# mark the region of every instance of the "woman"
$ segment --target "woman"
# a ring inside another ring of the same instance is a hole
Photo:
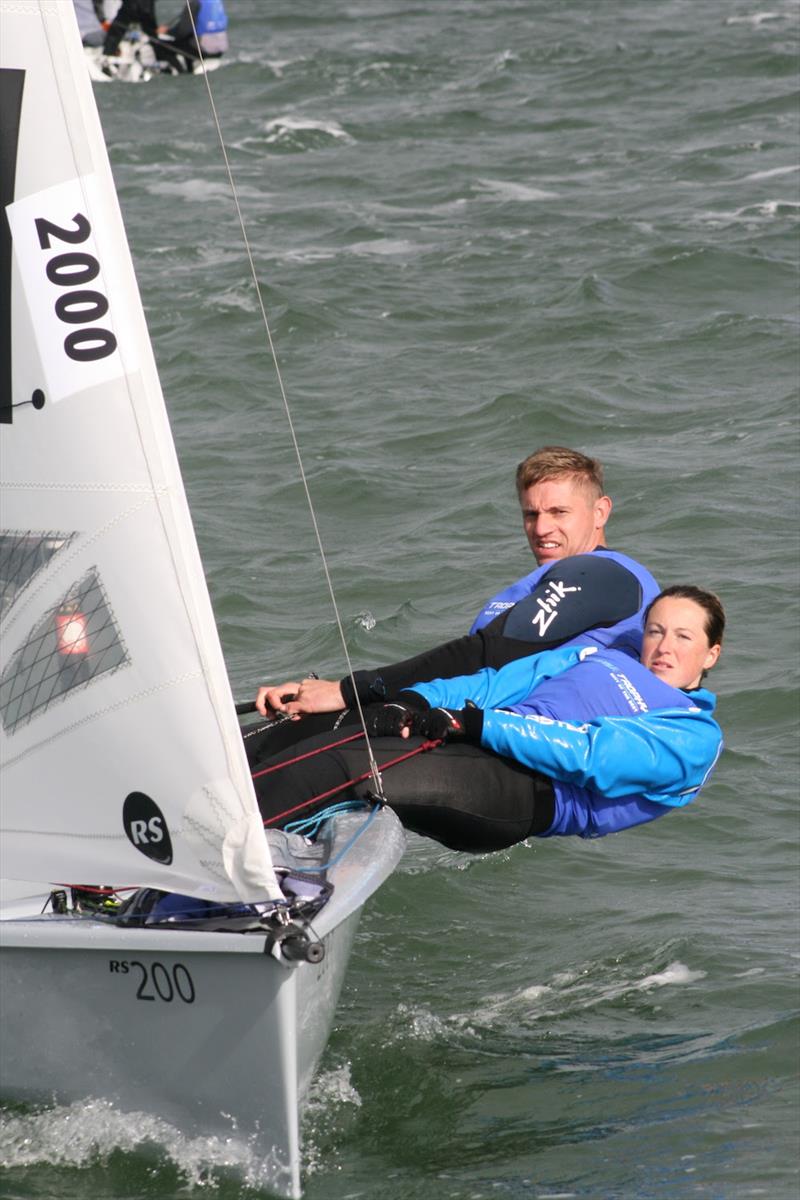
[[[682,585],[664,590],[646,610],[640,663],[615,650],[572,647],[542,653],[468,676],[425,682],[399,693],[395,702],[366,709],[367,724],[384,778],[385,799],[407,827],[455,849],[479,852],[503,848],[530,836],[600,836],[652,820],[691,801],[706,781],[722,748],[722,734],[712,716],[716,700],[700,683],[720,655],[725,619],[720,601],[712,593]],[[264,824],[286,826],[336,801],[369,798],[368,759],[364,742],[324,733],[299,743],[253,771]],[[424,748],[431,739],[445,742],[429,754]]]

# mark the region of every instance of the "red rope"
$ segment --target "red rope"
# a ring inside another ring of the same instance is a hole
[[[272,772],[287,766],[295,764],[308,758],[358,739],[364,737],[364,732],[361,731],[335,742],[319,747],[313,750],[263,769],[251,774],[254,780]]]
[[[264,827],[270,826],[299,811],[339,793],[356,784],[372,777],[372,772],[368,771],[325,792],[312,797],[277,815],[264,821]],[[420,753],[434,748],[442,744],[442,739],[424,741],[421,745],[406,753],[379,765],[379,770],[383,771],[408,759]],[[348,737],[347,741],[354,740]],[[312,754],[319,752],[313,750]],[[280,766],[289,764],[277,764]]]

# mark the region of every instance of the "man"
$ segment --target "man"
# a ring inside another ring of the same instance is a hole
[[[223,0],[189,0],[188,6],[185,2],[177,18],[168,26],[160,26],[158,31],[162,41],[154,47],[158,60],[166,62],[177,72],[192,72],[195,65],[205,59],[219,59],[228,48],[227,21]]]
[[[259,689],[255,706],[262,715],[328,713],[354,707],[357,693],[361,705],[387,699],[415,681],[469,674],[487,666],[496,668],[529,654],[568,643],[612,648],[637,657],[640,648],[642,613],[660,591],[653,576],[634,560],[605,546],[605,527],[613,504],[603,491],[602,465],[596,460],[564,447],[541,447],[518,466],[516,480],[527,538],[539,566],[491,599],[480,612],[468,635],[401,662],[368,671],[358,671],[338,682],[308,679]]]
[[[543,447],[528,457],[517,468],[516,485],[527,538],[538,564],[590,551],[605,544],[605,526],[611,512],[612,502],[603,492],[603,473],[601,464],[579,452],[560,447]],[[572,486],[573,482],[579,484],[583,505],[577,504]]]
[[[120,43],[132,26],[139,26],[143,34],[155,41],[157,34],[157,23],[155,11],[155,0],[123,0],[109,27],[103,44],[103,51],[106,56],[117,56]]]
[[[613,503],[604,493],[603,472],[600,462],[574,450],[548,446],[540,449],[523,461],[517,469],[516,484],[526,535],[539,567],[499,593],[482,608],[471,629],[472,635],[485,628],[501,630],[505,636],[527,638],[525,630],[528,622],[538,629],[542,650],[546,638],[551,645],[559,645],[595,627],[615,627],[611,642],[603,635],[588,639],[636,655],[640,644],[641,612],[658,591],[654,578],[636,561],[606,546],[605,529]],[[592,580],[572,578],[570,569],[550,570],[556,562],[587,554],[597,555],[587,563]],[[512,618],[507,611],[516,608]]]

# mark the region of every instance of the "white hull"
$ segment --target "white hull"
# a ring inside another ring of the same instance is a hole
[[[113,80],[136,83],[149,81],[158,70],[155,60],[155,56],[149,45],[134,44],[125,39],[120,44],[119,53],[110,61],[99,47],[83,47],[90,79],[95,82],[109,82]]]
[[[106,921],[67,916],[12,917],[0,923],[0,1086],[8,1099],[42,1102],[106,1099],[124,1111],[155,1113],[188,1134],[236,1135],[249,1140],[269,1165],[273,1187],[286,1196],[300,1196],[299,1102],[307,1089],[328,1037],[362,905],[394,868],[405,843],[393,813],[381,811],[339,864],[327,873],[335,892],[312,924],[326,951],[321,963],[291,963],[271,955],[265,934],[194,931],[165,928],[122,928]],[[334,860],[366,819],[352,815],[335,819],[326,857]]]
[[[152,48],[147,40],[125,38],[121,41],[117,54],[112,57],[106,56],[100,47],[83,47],[90,79],[95,82],[109,82],[113,80],[130,83],[149,82],[154,75],[165,74],[169,75],[177,73],[158,61]],[[217,70],[222,62],[221,58],[214,57],[192,63],[191,73],[197,75]]]

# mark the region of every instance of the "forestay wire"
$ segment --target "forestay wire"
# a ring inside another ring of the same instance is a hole
[[[384,799],[381,776],[370,742],[362,707],[355,684],[353,668],[311,494],[285,388],[266,310],[258,281],[255,264],[220,123],[191,6],[188,0],[186,5],[197,47],[210,106],[236,211],[254,288],[274,368],[316,540],[348,672],[353,682],[357,709],[365,737],[371,776],[377,798]]]

